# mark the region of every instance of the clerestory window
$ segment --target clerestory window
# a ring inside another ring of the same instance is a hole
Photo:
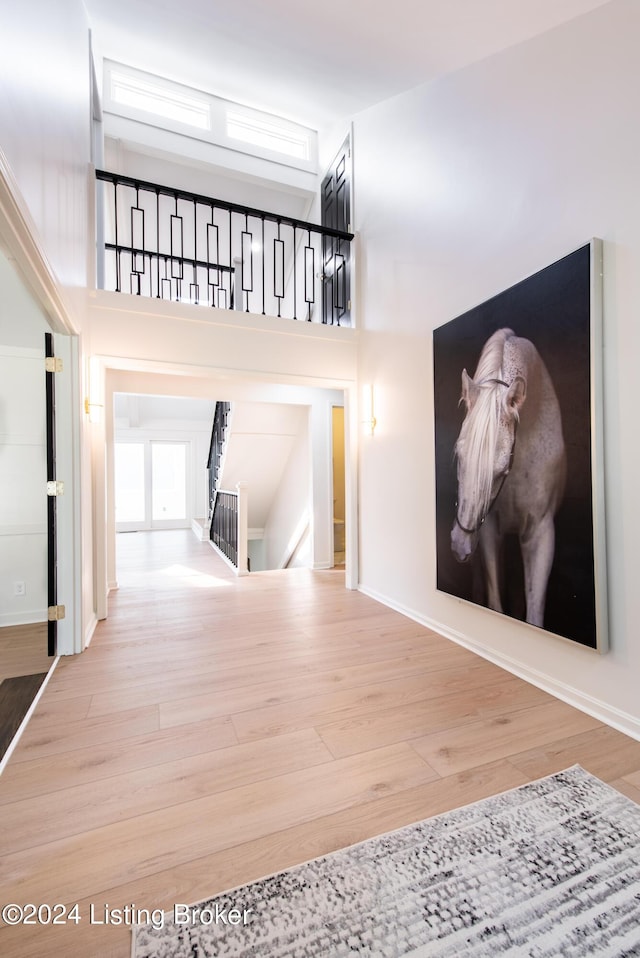
[[[105,112],[205,141],[220,146],[314,172],[317,164],[317,135],[316,131],[282,117],[266,113],[174,82],[113,61],[104,60],[104,108]]]

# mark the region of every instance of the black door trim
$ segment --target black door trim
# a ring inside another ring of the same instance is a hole
[[[57,509],[56,495],[47,495],[48,581],[48,608],[55,608],[57,604]],[[45,374],[46,378],[46,443],[47,465],[47,480],[55,483],[56,477],[55,400],[55,372],[46,370]],[[48,619],[48,656],[55,656],[56,652],[57,632],[57,620]],[[45,358],[52,358],[54,354],[53,334],[45,332]]]

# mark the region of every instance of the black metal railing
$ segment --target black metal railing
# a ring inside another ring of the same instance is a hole
[[[98,273],[105,289],[164,299],[334,325],[351,326],[350,263],[352,234],[311,224],[303,221],[108,172],[96,171],[101,214],[98,218],[104,225],[104,238],[99,238],[99,255],[105,255]]]
[[[216,546],[229,560],[234,566],[238,567],[238,494],[233,492],[219,490],[215,493],[210,535],[211,540]]]
[[[230,402],[218,401],[215,406],[214,417],[207,465],[209,475],[210,539],[237,569],[238,563],[238,494],[219,489],[222,459],[227,435],[228,422],[231,406]]]
[[[219,484],[221,463],[222,459],[231,404],[225,401],[216,403],[207,465],[209,480],[209,519],[213,514],[215,495]]]

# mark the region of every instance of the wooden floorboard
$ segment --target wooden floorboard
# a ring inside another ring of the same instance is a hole
[[[47,622],[0,627],[0,681],[10,677],[47,672],[52,662],[52,658],[48,654]]]
[[[42,622],[0,627],[0,761],[8,750],[20,726],[53,662],[53,658],[48,655],[47,622]]]
[[[0,897],[6,902],[79,905],[81,923],[43,927],[0,927],[0,953],[5,958],[43,958],[58,954],[86,958],[124,958],[130,954],[129,928],[98,923],[106,902],[112,907],[169,908],[176,902],[189,903],[316,856],[510,788],[576,763],[640,799],[640,744],[357,592],[344,590],[344,571],[256,573],[238,580],[208,546],[187,531],[121,535],[118,542],[118,591],[110,595],[110,618],[99,625],[87,652],[59,663],[0,781],[2,856]]]
[[[6,678],[0,682],[0,760],[4,756],[21,724],[33,702],[45,678],[47,673],[43,673],[19,675]]]

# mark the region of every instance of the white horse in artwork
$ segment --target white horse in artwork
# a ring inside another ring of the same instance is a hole
[[[506,533],[518,535],[523,562],[527,622],[543,627],[547,585],[555,550],[554,517],[563,497],[566,471],[566,459],[559,403],[547,369],[534,345],[527,339],[517,337],[511,329],[500,329],[486,341],[473,380],[463,369],[461,402],[466,405],[466,413],[455,448],[457,460],[458,490],[455,519],[451,534],[451,548],[458,561],[468,562],[478,545],[483,561],[488,607],[503,612],[500,594],[501,540]]]

